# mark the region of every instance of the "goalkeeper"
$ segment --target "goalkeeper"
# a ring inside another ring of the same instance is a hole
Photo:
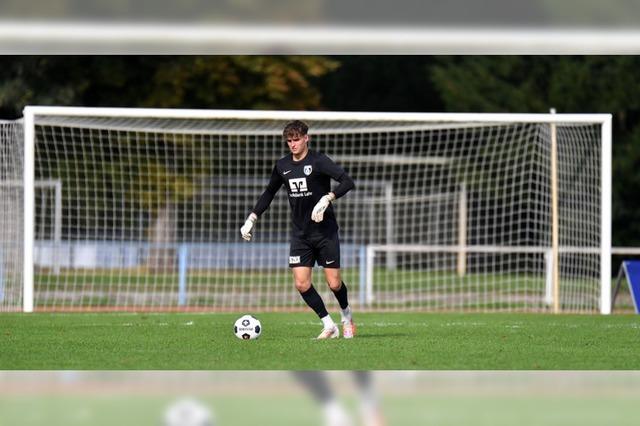
[[[316,262],[323,267],[326,280],[340,306],[344,338],[352,338],[356,332],[348,300],[347,288],[340,276],[340,252],[338,232],[338,226],[331,203],[355,187],[353,181],[345,171],[325,155],[309,149],[308,125],[301,121],[294,121],[287,124],[282,132],[291,153],[276,162],[268,186],[261,196],[241,229],[242,238],[249,241],[257,219],[269,206],[281,186],[286,186],[292,214],[292,226],[289,262],[296,287],[305,302],[312,308],[322,321],[323,329],[317,339],[335,338],[339,336],[339,329],[328,313],[322,299],[311,282],[312,269]],[[330,186],[331,179],[338,180],[339,184],[333,192]]]

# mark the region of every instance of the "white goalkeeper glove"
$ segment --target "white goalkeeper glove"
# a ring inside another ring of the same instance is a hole
[[[243,239],[247,240],[245,241],[250,241],[252,236],[251,232],[258,218],[256,214],[255,213],[251,213],[246,220],[244,224],[241,228],[240,231]]]
[[[331,192],[321,198],[315,206],[312,213],[311,217],[313,221],[319,223],[323,220],[323,216],[325,211],[333,200],[335,200],[335,195]]]

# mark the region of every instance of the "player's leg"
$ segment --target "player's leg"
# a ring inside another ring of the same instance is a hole
[[[343,336],[346,338],[352,338],[355,334],[355,325],[353,321],[351,308],[348,301],[348,289],[341,277],[340,268],[326,268],[325,266],[324,272],[326,280],[340,306],[341,312],[341,320],[343,327]]]
[[[317,246],[318,258],[319,264],[323,266],[326,281],[339,303],[341,310],[341,318],[343,326],[343,336],[346,338],[352,338],[355,333],[355,326],[353,322],[351,310],[348,300],[348,290],[346,285],[342,279],[340,271],[340,251],[339,238],[337,232],[335,234],[322,240]]]
[[[301,296],[307,305],[316,313],[323,323],[323,330],[318,337],[319,339],[339,337],[339,330],[335,323],[328,313],[321,297],[311,282],[312,272],[312,267],[315,263],[315,257],[312,249],[306,241],[294,237],[291,242],[289,265],[293,274],[294,283]]]
[[[321,333],[318,337],[320,339],[339,337],[339,331],[337,326],[329,314],[321,297],[311,282],[311,277],[312,271],[311,267],[293,267],[292,269],[295,285],[304,300],[311,309],[316,313],[323,323],[323,329]]]

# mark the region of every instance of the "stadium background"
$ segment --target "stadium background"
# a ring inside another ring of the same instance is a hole
[[[423,112],[507,112],[546,113],[553,107],[560,113],[613,113],[613,246],[640,246],[640,199],[634,195],[638,185],[637,164],[640,159],[640,83],[634,77],[640,67],[640,58],[633,56],[460,56],[454,57],[350,56],[324,57],[302,56],[191,56],[187,57],[123,56],[39,56],[13,57],[5,56],[0,74],[0,119],[21,118],[24,105],[35,105],[183,108]]]

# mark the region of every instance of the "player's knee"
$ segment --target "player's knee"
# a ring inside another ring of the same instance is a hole
[[[342,284],[342,282],[339,278],[338,280],[327,280],[327,282],[331,290],[336,291],[338,291],[340,288]]]
[[[301,280],[296,279],[294,282],[296,289],[300,292],[306,292],[311,286],[311,281],[309,280]]]

